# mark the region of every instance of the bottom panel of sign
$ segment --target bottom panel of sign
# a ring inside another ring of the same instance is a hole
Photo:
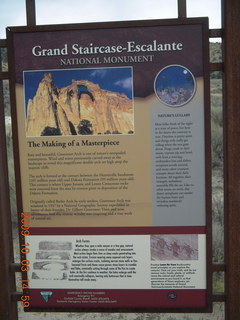
[[[29,293],[31,297],[31,307],[40,308],[118,308],[204,308],[206,305],[206,290],[125,290],[91,290],[79,289],[75,290],[59,289],[45,290],[47,289],[30,289]]]
[[[25,295],[29,297],[31,307],[36,308],[129,308],[204,308],[206,304],[207,287],[206,264],[206,233],[184,233],[179,228],[179,234],[175,228],[165,233],[160,230],[151,234],[87,234],[56,234],[52,235],[44,234],[34,234],[34,232],[25,238],[27,273],[27,283]]]

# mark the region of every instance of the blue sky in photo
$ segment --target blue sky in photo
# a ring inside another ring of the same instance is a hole
[[[24,72],[24,80],[25,98],[26,106],[29,99],[32,99],[35,95],[39,85],[43,78],[46,73],[52,73],[53,82],[59,89],[68,86],[72,84],[72,80],[87,80],[99,85],[101,89],[120,93],[124,93],[129,99],[133,99],[132,71],[132,67],[123,67],[119,68],[109,68],[79,69],[57,70],[31,71]]]

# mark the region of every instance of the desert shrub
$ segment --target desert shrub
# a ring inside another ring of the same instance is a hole
[[[47,126],[47,128],[46,126],[42,132],[41,131],[41,136],[57,136],[61,135],[61,133],[59,129],[60,128],[51,127]]]
[[[218,63],[222,62],[222,44],[218,42],[211,42],[210,45],[210,62],[214,63]]]
[[[213,263],[220,263],[224,262],[224,226],[221,224],[215,221],[213,221],[212,228],[212,232],[213,238],[212,236],[213,259]]]
[[[90,121],[85,119],[81,120],[78,126],[78,134],[83,135],[91,135],[93,134],[92,125]]]
[[[211,116],[212,126],[216,128],[216,127],[220,127],[222,131],[223,123],[223,119],[222,108],[220,107],[212,107],[211,110]]]
[[[215,194],[214,193],[212,200],[212,212],[213,222],[216,223],[220,224],[222,227],[224,224],[224,212],[223,195],[219,193]]]
[[[222,169],[223,165],[223,132],[222,127],[215,125],[213,125],[212,128],[212,139],[211,143],[212,147],[212,168],[215,169],[217,168]]]
[[[7,80],[3,80],[3,94],[4,106],[5,116],[10,116],[10,96],[9,85],[9,81]]]

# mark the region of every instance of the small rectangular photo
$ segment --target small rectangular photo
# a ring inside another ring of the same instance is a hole
[[[198,234],[188,234],[170,235],[164,234],[162,235],[151,235],[151,260],[198,260]]]
[[[116,67],[114,68],[70,69],[31,71],[24,71],[24,84],[26,127],[26,137],[54,136],[89,135],[97,135],[134,134],[133,84],[132,67]]]

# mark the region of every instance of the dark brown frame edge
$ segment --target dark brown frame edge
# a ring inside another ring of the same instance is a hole
[[[233,320],[239,319],[240,311],[240,290],[239,286],[240,282],[240,257],[239,253],[240,243],[240,170],[239,160],[240,152],[240,57],[240,22],[239,18],[240,12],[240,0],[222,0],[223,12],[223,28],[224,34],[223,38],[224,56],[224,132],[225,142],[224,140],[225,152],[224,184],[225,190],[225,233],[226,237],[225,242],[226,280],[225,284],[226,288],[226,319]]]
[[[208,307],[207,312],[212,312],[213,308],[212,301],[213,303],[212,294],[212,281],[213,277],[212,264],[212,169],[211,146],[211,115],[210,92],[210,65],[209,61],[210,57],[209,48],[209,27],[207,23],[207,27],[203,28],[203,52],[204,82],[204,114],[205,136],[205,192],[206,200],[205,198],[206,206],[206,232],[207,236],[206,241],[208,241],[207,246],[207,297],[208,301],[207,303]]]
[[[0,95],[3,99],[0,99],[0,250],[1,254],[0,273],[0,281],[2,289],[0,292],[0,319],[18,319],[17,306],[16,301],[14,301],[13,294],[16,290],[15,274],[11,267],[14,266],[14,258],[12,238],[11,210],[10,203],[9,183],[8,174],[8,168],[7,151],[5,127],[5,118],[3,96],[3,80],[7,79],[8,73],[2,71],[1,56],[0,59]],[[1,41],[0,45],[0,49],[6,47],[5,41]]]
[[[15,90],[14,59],[13,34],[18,33],[60,31],[99,29],[97,28],[105,29],[146,27],[159,26],[170,26],[198,24],[202,25],[203,60],[202,62],[204,73],[204,104],[205,136],[205,175],[206,181],[205,185],[206,205],[206,213],[207,245],[207,263],[206,267],[207,277],[207,299],[205,308],[177,308],[173,309],[165,308],[101,308],[63,308],[27,308],[26,311],[32,312],[36,311],[47,312],[53,311],[64,312],[140,312],[164,312],[179,313],[187,312],[191,313],[202,312],[212,312],[212,235],[211,231],[212,227],[211,198],[211,143],[209,143],[211,138],[210,121],[210,95],[209,72],[209,39],[208,18],[185,18],[175,19],[153,20],[126,21],[114,22],[92,23],[79,24],[32,26],[22,27],[12,27],[7,29],[8,47],[10,67],[9,69],[11,77],[10,85],[13,129],[14,154],[15,160],[15,168],[17,191],[17,204],[19,214],[23,211],[21,184],[18,137],[17,116]],[[20,244],[22,240],[20,236]]]

